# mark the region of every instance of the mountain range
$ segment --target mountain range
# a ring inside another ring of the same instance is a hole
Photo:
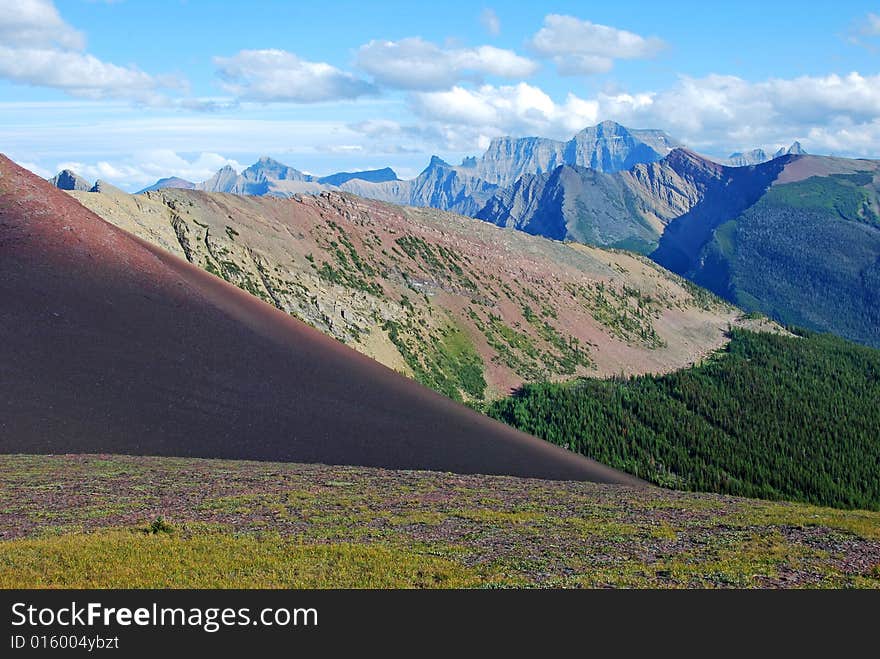
[[[614,172],[626,169],[638,163],[657,162],[681,144],[662,131],[629,129],[609,120],[584,129],[565,142],[539,137],[496,137],[481,157],[465,158],[460,165],[454,166],[433,155],[427,167],[414,179],[400,180],[391,168],[354,172],[342,172],[318,178],[265,156],[240,173],[230,166],[225,166],[206,182],[194,183],[173,177],[161,179],[141,192],[168,187],[193,188],[213,192],[258,195],[285,196],[329,190],[343,190],[363,197],[412,206],[427,206],[474,216],[499,188],[512,184],[524,175],[539,175],[563,165],[586,167],[602,172]]]
[[[494,139],[483,156],[467,158],[456,167],[435,156],[416,178],[400,181],[391,169],[346,173],[317,178],[265,157],[239,174],[227,166],[195,189],[248,195],[286,197],[308,193],[343,192],[396,204],[450,210],[499,226],[549,238],[638,252],[750,311],[760,311],[781,322],[799,324],[813,330],[828,331],[871,345],[880,345],[875,282],[878,267],[876,162],[807,155],[798,141],[769,157],[761,149],[731,155],[724,163],[713,161],[685,148],[661,130],[631,130],[612,122],[601,122],[564,142],[535,137]],[[68,189],[83,191],[88,186],[69,171],[52,180]],[[179,180],[168,180],[167,186],[190,187]],[[809,295],[801,290],[804,281],[812,282]]]

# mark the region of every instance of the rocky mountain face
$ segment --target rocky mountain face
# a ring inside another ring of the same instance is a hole
[[[268,157],[263,157],[239,174],[229,165],[224,166],[209,180],[197,185],[196,189],[212,192],[221,192],[242,195],[288,196],[301,193],[315,193],[322,190],[323,186],[315,181],[313,177]]]
[[[52,178],[48,179],[49,183],[58,188],[64,190],[74,190],[87,191],[91,189],[92,185],[85,179],[68,169],[64,169]]]
[[[807,152],[803,148],[799,141],[795,141],[787,148],[781,148],[774,154],[774,158],[781,157],[785,155],[807,155]]]
[[[455,167],[434,155],[428,165],[416,178],[405,181],[398,180],[376,183],[355,179],[343,183],[339,189],[367,198],[405,205],[443,209],[466,215],[474,215],[486,202],[498,187],[464,171],[461,167]]]
[[[834,334],[880,348],[880,162],[799,155],[785,155],[753,168],[728,168],[724,187],[713,190],[688,212],[670,223],[652,257],[655,261],[749,310],[759,311],[785,323]]]
[[[225,195],[171,189],[124,196],[69,192],[106,220],[157,245],[226,280],[388,366],[456,399],[479,400],[503,395],[525,382],[593,374],[664,372],[688,364],[722,344],[728,322],[737,322],[737,311],[641,257],[574,244],[559,243],[433,209],[394,206],[337,192],[280,198]]]
[[[209,179],[203,182],[196,184],[196,189],[214,192],[233,192],[244,185],[237,171],[231,165],[225,165],[219,170]]]
[[[524,174],[540,174],[552,171],[563,164],[593,169],[602,172],[614,172],[628,169],[638,163],[648,163],[660,160],[680,144],[660,130],[631,130],[611,121],[606,121],[594,126],[583,129],[567,142],[535,137],[517,138],[504,137],[493,139],[485,154],[470,166],[474,175],[486,181],[502,186],[508,185]]]
[[[623,248],[646,253],[653,250],[667,223],[687,212],[704,197],[708,187],[718,184],[722,167],[684,149],[676,149],[661,161],[637,164],[629,170],[608,174],[591,168],[563,165],[549,173],[523,176],[512,185],[497,192],[475,216],[498,226],[510,227],[560,240],[573,240],[590,244]]]

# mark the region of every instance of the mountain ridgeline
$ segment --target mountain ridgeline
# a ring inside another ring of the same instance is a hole
[[[496,191],[515,182],[520,176],[550,172],[562,165],[591,168],[601,172],[614,172],[627,169],[639,163],[657,162],[681,144],[662,131],[628,129],[614,122],[607,121],[581,131],[566,142],[537,137],[513,138],[509,137],[495,138],[483,156],[467,158],[456,167],[434,156],[418,177],[401,181],[390,168],[357,172],[342,172],[318,178],[266,157],[239,173],[230,166],[223,167],[212,177],[203,183],[178,185],[179,179],[164,179],[141,191],[155,190],[164,187],[193,187],[206,191],[239,194],[282,196],[333,190],[351,192],[363,197],[405,205],[431,207],[474,216]]]
[[[196,188],[207,191],[279,197],[335,191],[402,205],[450,210],[502,227],[555,239],[638,252],[749,311],[759,311],[779,321],[836,334],[869,345],[880,346],[880,306],[877,302],[880,250],[877,162],[807,155],[798,141],[775,152],[772,158],[762,149],[736,153],[720,164],[688,150],[660,130],[631,130],[610,121],[583,130],[565,142],[536,137],[494,139],[481,157],[469,157],[456,167],[435,156],[416,178],[400,181],[391,169],[344,173],[317,178],[265,157],[239,174],[229,166]],[[88,190],[88,184],[67,171],[56,177],[56,185],[71,190]],[[170,180],[167,187],[191,187],[186,181]]]

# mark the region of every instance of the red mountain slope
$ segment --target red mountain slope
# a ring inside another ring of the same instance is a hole
[[[636,484],[638,480],[492,421],[401,376],[217,278],[101,220],[63,192],[0,156],[0,453],[107,453],[277,460],[514,475]]]

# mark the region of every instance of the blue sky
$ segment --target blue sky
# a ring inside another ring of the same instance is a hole
[[[660,127],[700,152],[715,156],[759,146],[769,150],[798,139],[812,152],[868,157],[880,155],[880,5],[869,2],[669,2],[439,3],[338,1],[325,4],[288,2],[228,3],[193,0],[6,0],[0,19],[0,144],[3,152],[45,176],[67,165],[91,179],[100,177],[132,190],[167,174],[200,180],[226,162],[242,168],[264,153],[317,174],[390,165],[406,177],[416,174],[434,152],[451,161],[481,151],[493,136],[535,134],[564,139],[585,126],[610,118],[633,127]]]

